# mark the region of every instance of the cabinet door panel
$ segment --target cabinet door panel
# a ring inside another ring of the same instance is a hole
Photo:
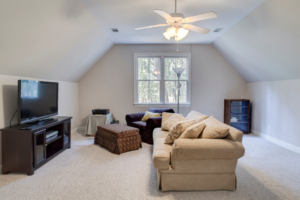
[[[64,122],[64,128],[63,126],[64,132],[63,130],[64,135],[63,133],[64,139],[64,144],[65,148],[70,147],[71,147],[71,132],[70,128],[71,130],[70,124],[71,126],[70,121],[66,122]]]
[[[40,130],[42,131],[35,132],[34,135],[34,167],[37,167],[38,165],[39,164],[46,159],[46,150],[45,146],[46,142],[45,139],[46,134],[46,130]]]

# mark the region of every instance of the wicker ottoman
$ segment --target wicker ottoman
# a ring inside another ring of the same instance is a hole
[[[139,133],[139,129],[123,125],[115,124],[107,124],[109,125],[98,126],[94,141],[94,144],[98,144],[102,147],[106,148],[107,149],[111,152],[117,154],[119,154],[133,150],[136,150],[142,147],[141,138]]]

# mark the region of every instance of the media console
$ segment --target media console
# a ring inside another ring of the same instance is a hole
[[[38,124],[32,125],[28,124],[11,126],[11,128],[5,128],[0,130],[2,133],[2,173],[6,174],[10,172],[26,173],[31,176],[35,170],[53,158],[66,149],[71,147],[71,121],[72,117],[58,117],[53,117],[54,120],[48,121]],[[46,140],[47,131],[49,133],[58,130],[58,134],[51,138]]]

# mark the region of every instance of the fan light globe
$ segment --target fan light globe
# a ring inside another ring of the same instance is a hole
[[[187,35],[189,31],[183,28],[179,28],[171,27],[167,29],[165,33],[162,34],[164,35],[166,39],[170,40],[171,37],[175,37],[175,40],[178,41],[182,40]]]
[[[168,40],[170,40],[170,37],[166,31],[164,34],[163,32],[164,37]]]
[[[178,41],[184,38],[185,36],[186,38],[186,34],[187,35],[189,31],[185,29],[181,28],[180,27],[175,38],[176,41]]]
[[[169,37],[174,37],[176,34],[176,29],[173,27],[171,27],[167,29],[166,32],[168,33]]]

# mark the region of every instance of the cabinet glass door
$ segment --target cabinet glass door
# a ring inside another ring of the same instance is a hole
[[[65,148],[70,147],[71,147],[71,134],[70,125],[70,121],[64,123],[64,129],[63,127],[64,131],[64,142]]]
[[[231,114],[230,121],[230,125],[240,130],[245,133],[249,132],[248,131],[249,124],[249,102],[247,101],[232,101],[231,104],[231,111],[230,116]]]
[[[44,130],[34,133],[34,167],[37,167],[38,164],[42,162],[42,161],[46,159],[45,144],[45,135],[46,131]]]

